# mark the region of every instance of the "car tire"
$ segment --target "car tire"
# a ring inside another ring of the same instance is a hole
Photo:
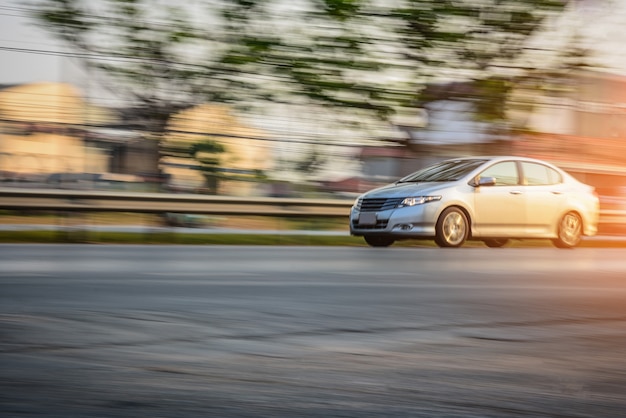
[[[574,248],[582,241],[583,228],[581,216],[574,212],[567,212],[561,219],[557,228],[557,238],[553,239],[553,244],[558,248]]]
[[[396,241],[392,238],[383,236],[368,235],[364,235],[364,239],[369,246],[374,247],[387,247],[393,244]]]
[[[493,238],[491,239],[487,239],[483,240],[483,241],[487,247],[493,248],[497,248],[502,247],[507,244],[509,240],[506,238]]]
[[[468,218],[462,210],[456,207],[449,207],[442,212],[437,221],[435,229],[435,241],[438,246],[443,247],[458,247],[462,246],[469,236],[469,225]]]

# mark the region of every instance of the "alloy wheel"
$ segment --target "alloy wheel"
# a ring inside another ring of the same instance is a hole
[[[447,208],[442,214],[437,223],[435,240],[438,245],[442,247],[457,247],[462,245],[468,237],[468,222],[466,216],[457,208]]]
[[[554,240],[554,244],[560,248],[570,248],[574,247],[580,243],[582,235],[582,221],[579,215],[573,212],[568,212],[561,220],[558,230],[558,238]]]

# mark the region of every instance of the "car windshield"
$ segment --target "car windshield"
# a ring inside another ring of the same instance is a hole
[[[454,181],[459,179],[466,175],[485,162],[487,160],[481,159],[465,159],[461,160],[448,160],[426,168],[422,169],[399,180],[398,183],[413,182],[437,182]]]

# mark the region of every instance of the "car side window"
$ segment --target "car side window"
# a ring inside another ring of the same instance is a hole
[[[519,178],[518,174],[517,165],[514,161],[507,161],[495,164],[484,171],[479,175],[482,177],[494,177],[496,180],[496,186],[516,185],[519,184]]]
[[[561,180],[560,174],[551,168],[541,164],[526,162],[522,162],[522,168],[524,176],[525,185],[550,185],[559,183]]]

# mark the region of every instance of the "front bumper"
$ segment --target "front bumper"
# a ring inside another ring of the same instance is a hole
[[[350,215],[350,233],[355,236],[374,235],[384,235],[407,238],[416,237],[431,237],[435,235],[435,226],[437,218],[437,205],[426,204],[411,207],[399,208],[377,212],[361,212],[352,207]]]

